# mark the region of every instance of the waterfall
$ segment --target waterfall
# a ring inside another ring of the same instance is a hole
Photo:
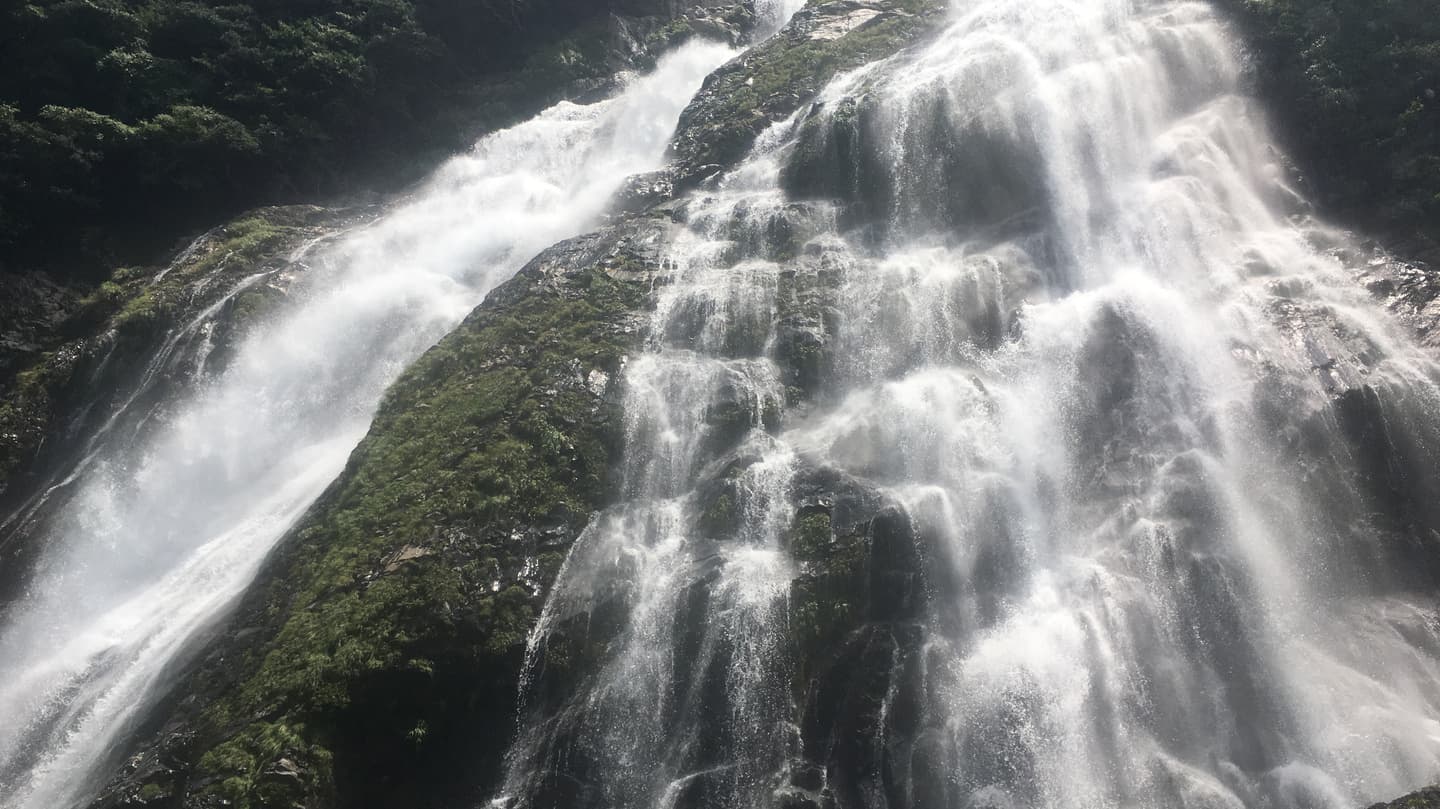
[[[59,809],[83,803],[109,771],[116,747],[141,718],[191,644],[249,586],[266,554],[337,475],[365,431],[387,385],[537,251],[586,229],[600,217],[627,175],[658,168],[679,114],[709,72],[737,54],[727,47],[696,39],[663,58],[651,75],[630,78],[614,99],[583,106],[562,102],[524,124],[487,136],[368,226],[333,236],[298,257],[303,274],[288,303],[249,334],[226,367],[145,412],[121,412],[116,418],[150,426],[108,433],[72,476],[48,496],[51,517],[40,532],[45,549],[23,597],[3,614],[0,631],[0,804],[17,809]],[[218,304],[193,323],[178,325],[168,347],[183,343],[202,353],[207,341],[187,339],[218,314]],[[205,368],[202,355],[164,359]]]
[[[1440,630],[1435,599],[1440,511],[1440,367],[1356,280],[1370,258],[1344,235],[1308,217],[1254,101],[1244,95],[1237,45],[1208,3],[1167,0],[955,0],[945,31],[917,49],[836,78],[813,104],[767,132],[744,163],[686,200],[644,350],[626,364],[624,499],[595,518],[572,550],[529,642],[522,725],[496,805],[518,809],[757,807],[1353,809],[1440,778]]]

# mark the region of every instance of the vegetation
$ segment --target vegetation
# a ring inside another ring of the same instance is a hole
[[[0,4],[0,268],[101,266],[114,260],[147,260],[158,245],[258,203],[303,200],[407,180],[481,128],[504,124],[548,100],[565,81],[605,73],[604,4],[574,0],[235,0],[3,0]]]
[[[1418,229],[1433,239],[1440,238],[1440,75],[1440,16],[1428,0],[1226,0],[1250,35],[1257,61],[1257,76],[1268,103],[1277,112],[1281,130],[1323,205],[1356,221],[1406,235]]]
[[[864,619],[870,548],[866,537],[858,532],[836,537],[829,511],[813,509],[798,514],[791,528],[789,543],[791,555],[802,565],[801,575],[793,582],[790,597],[790,619],[795,665],[792,687],[798,700],[803,701],[812,679],[829,664]]]
[[[638,335],[632,320],[649,299],[648,265],[614,232],[555,247],[491,296],[481,309],[407,371],[388,394],[373,426],[342,479],[298,530],[241,616],[239,626],[260,626],[228,641],[229,658],[204,666],[192,690],[206,696],[193,772],[183,781],[152,782],[205,805],[220,801],[234,807],[390,805],[419,795],[440,802],[446,788],[492,775],[512,729],[519,671],[528,633],[569,543],[610,495],[608,477],[618,424],[605,388]]]
[[[812,1],[802,13],[801,25],[792,25],[779,35],[751,50],[745,57],[712,73],[701,96],[684,112],[674,142],[680,184],[689,185],[699,181],[720,165],[728,165],[744,154],[764,127],[794,112],[832,78],[845,70],[894,54],[933,30],[944,18],[945,3],[940,0],[891,0],[879,13],[833,39],[808,36],[817,27],[840,23],[854,8],[841,0]]]
[[[206,234],[160,278],[152,268],[121,267],[76,305],[56,343],[8,382],[0,396],[0,503],[14,502],[13,483],[24,473],[43,443],[60,443],[59,428],[68,419],[85,410],[104,411],[109,400],[131,389],[139,368],[171,327],[226,294],[231,285],[214,281],[222,275],[232,280],[257,272],[283,256],[301,239],[335,217],[325,210],[306,206],[260,209]],[[260,285],[236,299],[236,310],[229,313],[230,329],[245,327],[264,307],[260,297],[270,288]],[[105,359],[103,377],[92,375]]]

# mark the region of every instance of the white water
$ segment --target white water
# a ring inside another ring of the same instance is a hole
[[[799,203],[782,189],[783,171],[814,145],[796,121],[777,126],[716,191],[695,196],[654,318],[650,350],[627,365],[626,501],[595,520],[571,553],[533,637],[526,692],[537,694],[498,804],[517,807],[762,807],[1353,809],[1440,780],[1440,628],[1434,576],[1440,443],[1440,367],[1353,279],[1366,260],[1344,237],[1300,216],[1259,110],[1240,92],[1235,45],[1206,3],[1162,0],[956,0],[951,27],[918,51],[835,80],[815,114],[834,139],[857,116],[861,155],[814,150],[836,199]],[[790,690],[798,662],[787,647],[799,621],[789,602],[806,573],[785,536],[811,469],[852,482],[903,516],[858,526],[872,544],[904,534],[908,548],[871,545],[870,566],[898,573],[851,595],[865,611],[849,638],[886,652],[848,661],[852,702],[813,715],[816,679]],[[795,355],[786,346],[798,318],[829,347],[828,373],[768,431]],[[580,633],[602,648],[593,670],[556,698],[542,688],[548,649]],[[734,516],[717,530],[704,514],[726,485]],[[735,404],[747,416],[738,437],[712,417]],[[777,229],[798,234],[799,249],[774,244]],[[864,232],[841,227],[859,209]]]
[[[626,176],[658,167],[678,116],[706,74],[736,54],[726,47],[696,40],[663,58],[653,74],[630,80],[615,99],[587,106],[561,103],[528,122],[485,138],[373,224],[315,250],[295,298],[248,337],[224,372],[206,380],[158,414],[165,422],[138,446],[117,440],[105,445],[63,496],[70,497],[45,533],[46,550],[22,600],[0,626],[0,804],[15,809],[65,809],[90,796],[117,743],[139,718],[186,644],[220,615],[248,585],[268,551],[334,478],[363,434],[387,384],[538,250],[591,226]]]

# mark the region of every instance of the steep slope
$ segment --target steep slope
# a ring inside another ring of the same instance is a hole
[[[97,303],[99,337],[45,358],[42,372],[20,376],[28,388],[15,421],[94,418],[71,446],[44,448],[34,491],[6,527],[7,549],[34,561],[4,568],[15,587],[0,619],[0,704],[12,720],[0,734],[0,795],[7,804],[50,807],[80,800],[126,740],[210,624],[226,613],[276,541],[341,471],[346,457],[363,436],[385,387],[483,298],[546,245],[591,226],[628,173],[658,165],[676,118],[706,73],[736,53],[727,44],[695,40],[673,47],[647,76],[620,76],[612,96],[588,104],[560,103],[525,124],[487,136],[406,197],[370,212],[379,216],[336,231],[324,212],[271,211],[202,238],[166,270],[117,278]],[[112,401],[66,397],[113,370],[119,374]],[[67,401],[76,413],[56,412]]]
[[[1122,71],[1092,71],[1061,48],[992,75],[975,66],[1033,47],[1026,35],[1054,22],[993,3],[937,50],[885,60],[943,27],[938,5],[904,0],[815,1],[780,35],[715,73],[682,117],[669,167],[633,180],[605,229],[546,249],[398,380],[343,474],[268,562],[243,605],[149,723],[155,731],[98,805],[441,806],[500,796],[507,806],[979,806],[1112,804],[1330,806],[1416,781],[1434,754],[1419,731],[1436,661],[1430,599],[1438,579],[1433,354],[1440,315],[1434,274],[1311,220],[1234,90],[1218,28],[1193,5],[1169,3],[1118,38]],[[1052,72],[1090,90],[1170,74],[1193,84],[1138,112],[1107,96],[1059,96],[1089,129],[1051,131],[1031,116],[1058,102]],[[1120,110],[1161,130],[1162,161],[1127,163],[1150,142],[1101,116]],[[1337,626],[1362,651],[1351,658],[1325,644]],[[1058,197],[1056,175],[1104,201]],[[1371,187],[1334,203],[1340,213],[1379,193]],[[1109,273],[1127,264],[1162,268],[1151,277]],[[1145,193],[1147,217],[1115,217]],[[1135,170],[1132,185],[1107,184],[1117,166]],[[1205,203],[1186,209],[1168,181]],[[1365,697],[1313,707],[1332,693]]]
[[[645,212],[625,214],[603,231],[552,247],[489,297],[466,322],[408,371],[388,394],[369,436],[352,457],[343,476],[268,564],[239,615],[214,643],[198,673],[175,689],[179,697],[154,743],[136,756],[101,805],[143,800],[162,807],[225,800],[239,806],[436,805],[477,789],[493,789],[513,729],[525,644],[557,569],[591,514],[616,499],[615,454],[623,433],[618,385],[624,360],[643,341],[659,269],[657,254],[675,228],[665,190],[655,199],[653,180],[636,184]],[[927,29],[917,22],[892,31],[895,19],[914,19],[912,4],[844,1],[818,4],[801,15],[778,39],[788,46],[846,54],[845,59],[880,58],[912,42]],[[767,78],[776,46],[767,43],[758,54],[721,70],[729,87],[748,87],[748,77]],[[767,104],[766,115],[784,117],[806,102],[812,83]],[[730,101],[707,91],[686,111],[676,143],[685,143],[703,106]],[[865,26],[843,24],[858,9],[873,9],[883,36]],[[843,62],[805,70],[822,81]]]
[[[1255,82],[1280,123],[1285,144],[1304,169],[1307,193],[1333,214],[1386,235],[1400,246],[1434,261],[1440,237],[1440,51],[1440,19],[1427,4],[1400,0],[1357,2],[1353,0],[1223,0],[1250,41]]]

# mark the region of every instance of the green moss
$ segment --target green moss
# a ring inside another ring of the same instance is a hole
[[[646,40],[647,47],[656,51],[675,46],[693,37],[696,33],[691,21],[687,17],[673,20],[650,34]]]
[[[253,807],[286,807],[309,804],[314,798],[324,798],[331,778],[331,757],[328,752],[306,742],[304,727],[258,721],[223,744],[207,752],[200,763],[200,772],[207,774],[224,773],[222,777],[208,779],[209,784],[200,791],[203,797],[214,798],[241,809]]]
[[[167,331],[188,315],[208,305],[231,287],[211,280],[228,273],[232,281],[259,270],[279,258],[303,236],[311,233],[330,214],[318,208],[293,207],[258,210],[207,235],[185,259],[176,262],[162,274],[159,268],[122,268],[83,299],[65,327],[70,333],[83,335],[38,358],[32,366],[20,373],[0,401],[0,492],[4,492],[34,455],[55,424],[62,423],[74,409],[95,403],[96,389],[73,390],[96,359],[109,355],[111,376],[95,385],[101,394],[134,382],[126,373],[134,362],[143,362]],[[267,298],[247,297],[245,318],[252,318],[280,296],[272,294]]]
[[[480,310],[409,369],[387,394],[368,437],[359,445],[341,482],[300,530],[264,603],[264,620],[277,628],[272,638],[248,653],[244,676],[204,713],[208,735],[223,740],[200,761],[205,778],[225,786],[235,806],[259,805],[253,772],[277,746],[256,744],[273,722],[292,731],[290,747],[339,757],[359,743],[349,729],[363,723],[370,748],[420,751],[431,739],[454,733],[462,714],[437,690],[456,680],[471,688],[488,672],[510,682],[541,602],[535,582],[548,582],[565,557],[554,549],[540,554],[525,532],[559,519],[573,534],[607,497],[615,413],[585,382],[591,368],[614,374],[636,337],[621,324],[649,300],[648,280],[615,280],[601,262],[542,279],[538,265],[496,292]],[[496,721],[495,740],[507,735],[509,716],[502,711],[481,721]],[[386,688],[388,705],[369,704],[364,696],[374,687]],[[422,549],[402,564],[394,561],[404,549]],[[644,266],[623,253],[609,257]]]
[[[8,490],[14,476],[34,454],[46,436],[57,414],[56,400],[70,381],[80,357],[79,347],[68,347],[42,356],[34,366],[20,373],[0,404],[0,495]]]
[[[828,512],[816,510],[804,513],[797,517],[791,530],[789,543],[791,555],[798,561],[821,561],[833,538],[833,531],[831,518]]]
[[[791,589],[789,623],[795,663],[793,685],[798,699],[802,696],[815,672],[825,667],[836,649],[841,648],[846,637],[861,625],[864,603],[869,547],[864,535],[835,536],[831,515],[823,510],[809,510],[798,515],[790,530],[789,543],[791,553],[802,565],[802,574],[795,579]]]
[[[752,50],[745,58],[712,74],[707,91],[684,112],[674,145],[680,163],[682,183],[696,181],[707,166],[729,164],[751,146],[756,136],[771,122],[790,114],[840,72],[892,55],[931,31],[942,17],[945,4],[939,0],[890,0],[880,15],[835,39],[811,39],[789,30]],[[810,4],[817,18],[824,19],[827,1]]]
[[[316,208],[296,207],[263,209],[221,227],[208,236],[186,260],[178,262],[161,275],[156,268],[122,268],[82,301],[75,319],[79,324],[103,325],[124,334],[146,333],[171,324],[180,308],[190,308],[195,301],[194,283],[222,272],[254,272],[283,253],[282,248],[292,245],[302,235],[309,232],[315,218],[324,212]],[[224,290],[218,286],[212,292]]]

